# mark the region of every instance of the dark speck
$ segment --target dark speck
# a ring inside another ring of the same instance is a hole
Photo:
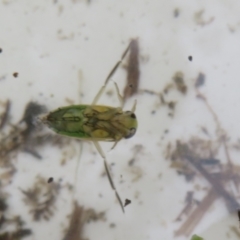
[[[2,48],[0,48],[0,53],[2,53]]]
[[[51,177],[48,179],[48,183],[54,182],[52,181],[55,180]]]
[[[170,130],[166,129],[164,131],[165,134],[169,133],[169,131]]]
[[[125,207],[131,203],[131,200],[127,199],[125,199],[125,202],[124,207]]]
[[[193,57],[192,56],[188,56],[188,60],[191,61],[192,61]]]
[[[14,72],[13,75],[16,79],[17,78],[19,74],[17,73],[19,72]]]

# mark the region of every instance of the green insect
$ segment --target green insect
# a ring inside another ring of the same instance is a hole
[[[98,141],[109,141],[114,142],[113,149],[121,139],[126,138],[126,139],[131,137],[136,133],[138,122],[135,114],[134,114],[136,107],[136,99],[131,110],[132,111],[123,111],[123,98],[116,83],[114,83],[120,103],[120,107],[116,108],[108,106],[97,105],[98,100],[102,95],[109,81],[120,65],[129,50],[130,45],[129,45],[120,59],[113,68],[107,77],[104,84],[98,92],[91,105],[72,105],[59,108],[49,113],[42,118],[43,123],[48,125],[51,129],[57,133],[65,136],[79,138],[83,140],[88,140],[93,142],[97,150],[103,159],[106,172],[112,189],[114,190],[123,212],[124,212],[124,209],[122,201],[117,191],[114,183],[112,179],[106,159],[106,157]]]

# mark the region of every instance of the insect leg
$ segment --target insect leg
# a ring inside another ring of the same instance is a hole
[[[75,168],[74,179],[74,195],[76,192],[77,184],[78,176],[78,172],[81,158],[83,150],[83,143],[81,140],[80,145],[79,152],[77,162],[77,164]]]
[[[115,186],[109,170],[108,163],[107,165],[106,157],[100,145],[97,141],[93,141],[94,144],[97,150],[103,159],[104,160],[104,164],[105,170],[107,174],[109,182],[111,187],[115,192],[115,194],[120,205],[123,212],[124,212],[124,209],[122,201],[119,195]]]
[[[124,103],[123,98],[120,93],[118,86],[116,82],[114,82],[115,87],[117,92],[117,95],[120,103],[120,107],[122,110]]]
[[[114,74],[118,68],[119,66],[122,62],[129,50],[130,46],[130,43],[127,48],[122,55],[121,59],[118,61],[108,75],[103,86],[101,88],[95,97],[92,103],[92,105],[96,105],[96,104],[104,91],[110,79]]]

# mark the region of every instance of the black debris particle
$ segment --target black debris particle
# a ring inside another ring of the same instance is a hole
[[[2,53],[2,48],[0,48],[0,53]]]
[[[127,199],[125,199],[124,207],[125,207],[130,204],[131,204],[131,200]]]
[[[188,56],[188,60],[191,61],[193,60],[193,57],[192,56]]]
[[[54,180],[53,177],[51,177],[48,179],[48,183],[54,182],[52,181]]]
[[[17,78],[19,74],[18,72],[14,72],[13,75],[16,79]]]

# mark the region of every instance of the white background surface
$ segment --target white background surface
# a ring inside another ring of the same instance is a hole
[[[177,70],[183,72],[189,89],[187,96],[183,98],[179,92],[172,96],[178,102],[174,118],[169,118],[167,109],[157,107],[158,101],[157,97],[140,94],[128,100],[125,109],[130,109],[135,97],[138,102],[136,113],[139,121],[138,131],[132,139],[120,142],[116,148],[107,154],[108,162],[115,164],[112,169],[115,182],[122,198],[129,198],[133,203],[126,208],[126,214],[122,214],[106,179],[101,177],[103,166],[101,157],[92,154],[93,146],[85,144],[78,174],[77,199],[82,206],[94,208],[98,211],[106,211],[106,221],[94,223],[85,226],[85,236],[90,239],[119,240],[174,239],[174,232],[181,224],[173,221],[182,208],[186,191],[193,187],[181,177],[175,174],[175,170],[169,168],[170,163],[164,159],[164,150],[168,142],[177,139],[187,140],[192,135],[200,135],[200,127],[204,124],[209,129],[214,127],[213,119],[202,103],[196,99],[192,84],[200,71],[206,75],[206,83],[202,90],[218,115],[222,125],[234,141],[240,136],[239,128],[240,116],[239,104],[240,100],[239,62],[240,56],[240,2],[235,0],[207,1],[127,0],[115,1],[111,0],[73,1],[50,1],[36,0],[14,1],[2,0],[0,4],[0,47],[4,50],[0,55],[0,76],[7,76],[0,83],[0,100],[12,98],[12,121],[18,121],[21,117],[25,104],[31,100],[47,105],[50,110],[66,105],[66,98],[74,100],[75,104],[79,103],[79,83],[78,72],[82,71],[81,91],[83,95],[81,102],[90,103],[99,89],[108,73],[124,51],[130,39],[138,37],[142,59],[149,59],[140,61],[140,88],[161,91]],[[48,222],[33,222],[23,206],[18,188],[24,186],[29,187],[39,173],[47,178],[52,175],[56,179],[62,178],[64,182],[73,183],[77,155],[63,167],[59,163],[62,154],[60,149],[47,148],[41,149],[42,161],[35,161],[32,156],[24,153],[19,154],[16,163],[18,171],[7,191],[12,194],[11,209],[14,213],[22,213],[28,226],[34,228],[34,234],[27,239],[61,239],[68,222],[67,216],[71,210],[71,197],[61,195],[57,203],[56,215]],[[194,231],[208,239],[225,239],[230,225],[238,225],[237,216],[228,216],[223,200],[218,200]],[[142,177],[137,181],[131,181],[135,178],[134,169],[127,165],[133,154],[132,147],[136,144],[141,144],[145,147],[137,158],[135,165],[142,173]],[[114,77],[120,88],[124,88],[126,73],[121,68]],[[201,10],[205,10],[202,16],[204,21],[214,18],[211,23],[203,26],[196,23],[194,15]],[[101,100],[101,104],[119,106],[116,96],[110,98],[105,95]],[[107,152],[111,148],[112,144],[102,144]],[[173,11],[179,8],[179,16],[175,19]],[[15,71],[20,73],[17,79],[11,75]],[[169,129],[169,134],[163,139],[165,129]],[[193,55],[193,62],[188,61],[188,55]],[[111,223],[117,224],[115,228],[108,228]],[[231,239],[236,239],[234,234],[230,234]],[[138,199],[134,198],[137,191],[139,195]],[[109,89],[114,89],[110,82]],[[150,114],[154,109],[157,114]]]

